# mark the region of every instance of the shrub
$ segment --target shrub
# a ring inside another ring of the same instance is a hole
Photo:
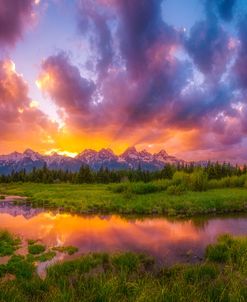
[[[201,170],[197,170],[199,171],[196,171],[190,175],[190,185],[192,190],[195,191],[203,191],[207,190],[208,186],[208,175],[204,172]]]
[[[31,244],[33,245],[29,245],[28,248],[28,252],[33,255],[35,255],[43,253],[46,249],[47,248],[43,245],[39,244]]]
[[[173,176],[172,182],[174,186],[175,184],[176,186],[181,185],[185,187],[188,187],[190,182],[190,175],[186,173],[181,171],[177,171]]]
[[[211,189],[223,188],[227,188],[246,187],[247,189],[247,180],[246,175],[240,175],[242,176],[237,176],[225,177],[221,179],[217,180],[210,180],[208,184],[208,187]]]
[[[206,256],[208,260],[221,263],[224,263],[230,260],[230,256],[229,250],[226,244],[221,242],[215,245],[209,245],[206,250]]]
[[[230,177],[230,180],[229,187],[243,187],[245,183],[246,179],[246,176],[244,175],[240,176],[234,176]]]
[[[153,182],[157,188],[158,191],[166,191],[168,187],[172,184],[172,181],[169,179],[159,179],[161,180],[157,180]]]
[[[122,183],[120,184],[115,185],[111,186],[110,185],[110,190],[115,193],[122,193],[126,191],[129,185],[128,183]]]
[[[181,185],[172,185],[167,188],[167,193],[170,195],[181,195],[185,193],[186,191],[186,187],[184,185],[180,184]]]
[[[131,191],[132,193],[137,194],[147,194],[157,192],[159,189],[160,188],[153,183],[144,183],[140,182],[138,183],[133,183],[130,185]]]
[[[152,182],[146,183],[142,182],[128,183],[124,183],[116,185],[111,186],[110,189],[115,193],[122,193],[127,194],[127,195],[132,193],[134,194],[138,194],[142,195],[147,194],[158,192],[166,189],[168,185],[169,184],[164,181],[161,182]]]
[[[244,184],[244,188],[247,188],[247,179],[246,179]]]

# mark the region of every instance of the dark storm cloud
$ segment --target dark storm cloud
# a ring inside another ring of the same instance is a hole
[[[146,68],[150,61],[150,56],[148,56],[149,51],[158,44],[163,44],[164,46],[163,50],[164,54],[169,52],[171,48],[176,46],[180,43],[179,39],[180,35],[176,30],[164,22],[161,15],[161,3],[164,1],[158,0],[122,0],[118,1],[118,12],[120,20],[120,25],[118,30],[120,42],[121,53],[126,62],[127,68],[135,75],[142,75],[143,72],[147,72]]]
[[[216,15],[221,19],[226,22],[231,22],[234,16],[234,10],[237,3],[237,0],[204,0],[205,2],[205,6],[206,12],[208,15],[209,16]]]
[[[166,110],[169,105],[173,100],[176,104],[180,97],[181,89],[186,86],[187,80],[191,73],[190,65],[186,63],[179,62],[177,59],[172,62],[165,62],[165,64],[160,66],[160,69],[153,72],[151,77],[145,78],[143,76],[142,82],[139,82],[139,94],[137,100],[135,104],[131,103],[128,112],[128,116],[127,123],[131,125],[138,124],[142,122],[150,122],[154,118],[160,115],[166,115]]]
[[[215,17],[213,17],[204,21],[197,22],[192,28],[188,39],[185,44],[185,46],[189,54],[200,71],[208,75],[210,74],[215,76],[220,75],[224,72],[229,61],[230,56],[232,52],[229,46],[229,38],[227,33],[223,29]]]
[[[136,98],[128,107],[128,117],[125,125],[129,125],[148,122],[161,110],[166,106],[167,102],[171,101],[185,85],[189,71],[187,64],[184,64],[174,57],[173,53],[177,48],[181,46],[182,37],[182,33],[165,23],[161,14],[161,5],[163,1],[159,0],[126,1],[122,0],[116,2],[119,23],[118,32],[121,56],[126,64],[126,68],[128,75],[133,81],[137,87],[138,91]]]
[[[81,76],[78,68],[70,63],[68,56],[64,55],[66,54],[62,52],[58,54],[50,57],[45,60],[42,65],[43,70],[45,74],[43,79],[41,75],[40,83],[44,90],[50,94],[52,98],[56,103],[59,107],[66,108],[66,112],[72,114],[79,112],[85,114],[88,110],[90,104],[90,100],[94,89],[94,84]]]
[[[231,109],[230,111],[231,102],[233,99],[233,95],[230,89],[225,85],[219,84],[215,86],[213,85],[208,85],[204,84],[204,89],[194,89],[183,95],[178,99],[172,103],[171,112],[168,123],[171,125],[178,126],[185,128],[201,127],[205,122],[209,118],[215,118],[219,112],[224,112],[230,115]]]
[[[147,66],[150,61],[151,52],[153,47],[163,44],[163,52],[169,53],[170,49],[180,44],[181,34],[163,21],[161,14],[161,0],[119,0],[105,1],[99,0],[93,3],[91,1],[81,0],[79,3],[79,26],[80,30],[84,35],[87,33],[91,35],[94,40],[94,45],[103,62],[108,62],[102,66],[107,66],[111,63],[118,46],[119,46],[119,55],[126,64],[127,68],[135,74],[141,73]],[[113,36],[113,30],[115,27],[115,36]]]
[[[233,0],[205,0],[204,4],[206,18],[202,21],[198,21],[191,29],[189,37],[185,43],[185,47],[189,54],[200,71],[207,75],[220,76],[224,73],[233,53],[233,50],[230,45],[230,36],[223,27],[221,20],[230,21],[233,17],[233,11],[237,1]]]
[[[161,0],[140,0],[96,1],[96,5],[89,1],[80,0],[79,3],[79,26],[81,31],[84,35],[89,34],[94,38],[94,46],[96,46],[96,52],[101,59],[97,65],[99,74],[104,73],[104,78],[97,83],[106,93],[105,82],[107,86],[110,78],[115,77],[110,72],[106,74],[106,68],[110,68],[118,70],[121,63],[113,61],[114,55],[119,57],[125,69],[125,75],[135,88],[132,90],[134,97],[128,94],[128,98],[132,102],[115,95],[115,101],[124,111],[126,115],[124,126],[149,121],[167,102],[175,97],[186,83],[186,78],[188,74],[187,65],[180,62],[173,57],[173,53],[181,44],[183,34],[165,23],[162,18],[161,11]],[[112,110],[107,99],[103,96],[109,110]],[[118,48],[113,50],[113,40]],[[119,102],[124,102],[127,106],[122,106]],[[109,23],[113,27],[110,31]]]
[[[239,51],[233,71],[235,72],[238,83],[242,89],[247,89],[247,37],[246,33],[247,27],[247,16],[245,16],[241,21],[238,26],[240,45]]]
[[[90,0],[80,0],[78,3],[78,24],[79,30],[82,35],[88,35],[92,49],[96,49],[96,62],[97,60],[96,68],[99,76],[104,76],[112,62],[114,54],[113,49],[113,41],[109,24],[108,25],[109,12],[105,10],[102,5],[96,5]]]
[[[32,10],[34,4],[34,0],[0,0],[0,42],[1,46],[10,45],[15,44],[16,40],[21,37],[25,26],[28,21],[30,21]]]
[[[222,0],[220,1],[218,0],[217,3],[219,14],[221,18],[225,21],[231,21],[233,19],[234,7],[237,1],[238,0]]]

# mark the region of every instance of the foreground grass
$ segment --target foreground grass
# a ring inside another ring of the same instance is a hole
[[[0,184],[0,194],[4,194],[26,196],[33,206],[49,208],[58,208],[62,210],[80,213],[98,213],[102,212],[126,214],[166,214],[172,216],[180,215],[181,216],[188,216],[213,213],[240,212],[247,211],[247,188],[235,188],[213,189],[203,192],[194,192],[188,191],[181,195],[171,195],[166,191],[162,190],[152,193],[145,192],[142,194],[130,192],[118,192],[118,185],[101,185],[97,184],[85,185],[61,184],[14,183],[12,184]]]
[[[52,260],[57,254],[56,252],[64,253],[70,255],[72,255],[78,252],[78,248],[73,246],[63,246],[48,248],[44,245],[38,244],[38,240],[28,240],[28,253],[25,255],[19,255],[17,250],[23,246],[23,241],[18,237],[11,234],[5,230],[0,230],[0,264],[2,259],[4,260],[0,267],[0,278],[4,277],[7,275],[11,275],[15,277],[27,277],[31,278],[35,272],[34,263],[44,262]]]
[[[13,236],[6,231],[0,231],[0,257],[9,256],[13,255],[16,250],[20,247],[21,242],[19,238]]]
[[[233,238],[228,235],[221,236],[217,243],[207,248],[205,259],[203,263],[194,265],[177,265],[170,268],[161,268],[156,266],[153,260],[145,256],[128,253],[111,255],[105,254],[90,254],[76,260],[59,264],[49,268],[46,279],[42,280],[36,275],[32,265],[22,258],[14,258],[8,269],[15,275],[15,279],[2,278],[0,284],[0,301],[30,302],[49,301],[57,302],[98,301],[104,302],[115,301],[175,301],[194,301],[198,302],[219,301],[233,302],[238,301],[247,301],[247,238]]]

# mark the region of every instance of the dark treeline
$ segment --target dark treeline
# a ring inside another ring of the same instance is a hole
[[[135,170],[110,170],[107,168],[102,167],[97,171],[92,170],[89,166],[83,165],[78,172],[73,172],[61,170],[49,170],[45,164],[43,168],[39,169],[34,168],[31,172],[27,173],[25,169],[21,170],[17,172],[13,171],[10,175],[0,175],[0,183],[19,182],[53,183],[65,182],[74,183],[118,183],[123,181],[138,182],[140,181],[147,182],[160,179],[172,179],[175,172],[180,171],[190,174],[199,169],[206,173],[208,180],[216,179],[221,179],[225,177],[240,176],[247,173],[247,166],[240,168],[238,165],[234,166],[228,163],[219,164],[218,162],[214,163],[208,162],[207,166],[200,166],[192,164],[185,164],[171,165],[169,164],[165,165],[163,169],[158,171],[149,171],[141,169],[141,167]]]

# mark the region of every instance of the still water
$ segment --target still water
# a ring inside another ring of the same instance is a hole
[[[47,211],[40,209],[35,209],[25,206],[16,206],[6,200],[0,203],[0,229],[6,229],[13,233],[18,235],[25,239],[39,239],[48,246],[57,246],[61,245],[65,246],[72,245],[79,248],[79,254],[91,252],[113,252],[128,251],[145,253],[154,256],[158,262],[165,264],[170,264],[178,262],[197,262],[202,258],[207,245],[216,241],[217,236],[224,233],[229,233],[235,235],[247,235],[247,215],[242,216],[203,218],[196,218],[184,220],[173,220],[163,217],[159,218],[149,217],[139,218],[122,217],[115,215],[97,215],[83,216]]]

